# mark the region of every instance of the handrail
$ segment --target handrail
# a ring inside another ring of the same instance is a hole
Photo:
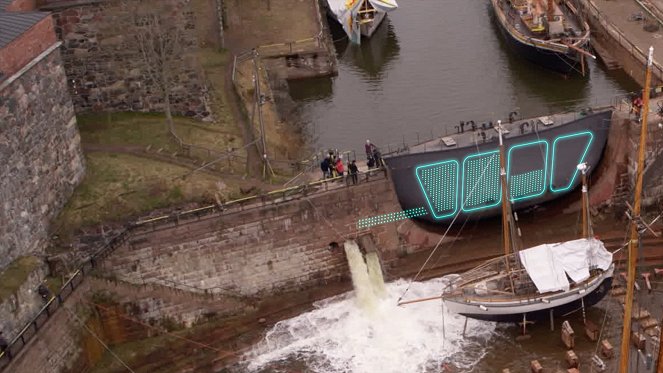
[[[338,181],[345,180],[347,188],[348,179],[345,175],[302,185],[280,189],[261,195],[256,195],[233,200],[223,204],[206,206],[189,210],[182,212],[134,222],[127,224],[123,230],[105,243],[86,261],[71,276],[60,289],[21,330],[10,342],[7,348],[0,353],[0,371],[3,371],[54,314],[55,312],[83,281],[85,276],[99,267],[100,263],[106,258],[118,247],[128,240],[132,232],[138,228],[149,224],[153,225],[162,222],[178,221],[192,216],[199,217],[205,214],[212,214],[218,212],[230,212],[229,207],[239,206],[242,212],[244,203],[260,201],[261,205],[253,203],[253,207],[265,207],[265,198],[270,197],[269,203],[275,204],[283,202],[290,192],[297,192],[305,196],[315,187],[323,185],[326,187],[319,192],[325,192],[329,190],[328,183]],[[387,178],[386,169],[373,169],[359,173],[367,176],[365,181],[370,182],[372,175],[382,175]],[[204,293],[209,293],[218,288],[224,290],[228,296],[228,290],[221,287],[212,287],[207,290],[184,284],[190,288],[200,290]],[[165,282],[170,280],[158,279]]]

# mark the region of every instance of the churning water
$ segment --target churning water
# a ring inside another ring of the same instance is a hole
[[[267,334],[263,342],[246,356],[247,370],[253,372],[291,372],[293,367],[300,367],[294,371],[326,372],[381,372],[385,373],[422,372],[439,372],[442,364],[451,363],[463,371],[470,371],[486,352],[484,347],[495,332],[495,324],[468,320],[465,338],[462,334],[465,318],[443,311],[441,302],[433,301],[414,304],[403,307],[397,306],[397,300],[408,285],[403,279],[384,285],[377,257],[367,257],[368,267],[356,243],[350,242],[345,245],[355,290],[317,303],[314,310],[276,324]],[[426,297],[439,293],[443,286],[443,279],[411,284],[407,298]]]

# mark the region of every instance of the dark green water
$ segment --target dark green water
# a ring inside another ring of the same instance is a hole
[[[335,43],[339,62],[339,74],[336,78],[291,82],[291,94],[298,104],[298,118],[306,124],[313,148],[363,149],[362,144],[368,139],[385,148],[389,144],[415,141],[418,133],[421,139],[453,131],[460,120],[484,121],[506,118],[509,112],[517,109],[523,116],[533,116],[573,108],[609,103],[613,97],[639,88],[624,72],[607,72],[598,62],[590,62],[588,75],[565,77],[524,60],[510,50],[500,33],[488,0],[402,0],[398,10],[390,14],[371,40],[364,39],[361,46],[349,45],[336,25],[332,25],[335,39],[344,39]]]

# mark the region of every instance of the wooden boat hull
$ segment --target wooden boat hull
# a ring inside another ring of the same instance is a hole
[[[549,320],[552,312],[554,318],[560,318],[570,313],[580,310],[584,307],[590,307],[601,301],[611,288],[614,269],[614,265],[601,276],[587,286],[581,294],[577,291],[571,291],[563,294],[547,296],[541,296],[534,299],[527,299],[516,301],[499,303],[481,302],[473,302],[469,303],[454,299],[444,299],[444,306],[451,311],[473,319],[496,322],[522,322],[524,315],[527,321],[541,321]],[[545,303],[542,299],[547,299],[549,303]]]
[[[507,18],[500,6],[500,0],[490,0],[493,8],[499,28],[507,43],[518,55],[532,62],[545,68],[565,74],[580,73],[583,67],[581,64],[585,63],[580,54],[574,50],[569,48],[555,48],[519,33],[512,27],[507,24]],[[582,49],[589,43],[589,38],[581,43],[575,46]]]

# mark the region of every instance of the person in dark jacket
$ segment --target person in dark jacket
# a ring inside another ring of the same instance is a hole
[[[323,161],[322,161],[320,166],[323,173],[323,179],[325,179],[329,177],[330,173],[330,166],[331,166],[329,158],[326,157]]]
[[[349,173],[352,179],[353,185],[356,185],[358,180],[358,168],[355,160],[352,160],[352,161],[348,167]]]

